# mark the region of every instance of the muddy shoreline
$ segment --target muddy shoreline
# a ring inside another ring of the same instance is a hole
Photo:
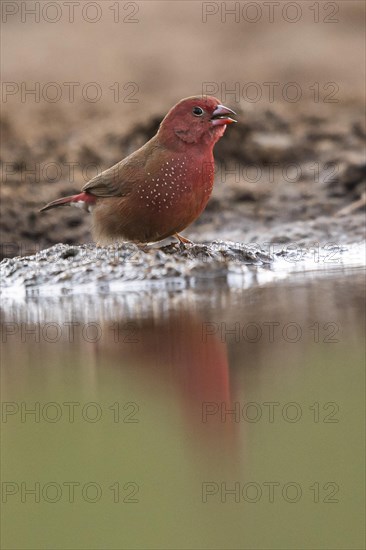
[[[59,244],[31,256],[4,259],[0,264],[1,290],[5,296],[24,295],[39,293],[46,295],[65,294],[77,294],[84,291],[101,292],[151,290],[155,288],[177,290],[217,284],[230,287],[234,279],[239,287],[270,282],[297,272],[324,271],[363,267],[365,263],[364,244],[343,246],[329,243],[322,247],[318,243],[306,248],[296,244],[267,243],[267,250],[255,245],[247,245],[231,242],[215,241],[202,244],[183,245],[176,243],[141,248],[133,244],[118,244],[99,248],[93,244],[74,246]]]

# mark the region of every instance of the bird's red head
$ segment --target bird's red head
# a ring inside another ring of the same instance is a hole
[[[234,111],[220,104],[219,100],[211,96],[194,96],[182,100],[171,109],[163,120],[158,133],[160,140],[168,144],[172,144],[182,142],[186,144],[194,144],[206,146],[213,146],[224,133],[227,125],[236,122],[230,115],[235,115]]]

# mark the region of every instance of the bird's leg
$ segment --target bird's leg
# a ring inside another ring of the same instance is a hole
[[[189,244],[193,245],[194,243],[188,239],[177,233],[173,236],[176,237],[180,243],[184,245],[185,244]]]
[[[335,216],[341,216],[350,214],[366,205],[366,192],[364,192],[359,199],[353,202],[335,213]]]
[[[144,252],[147,253],[150,249],[149,245],[145,243],[135,243],[137,247],[139,250]]]

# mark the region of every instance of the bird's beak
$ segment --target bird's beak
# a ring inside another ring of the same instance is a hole
[[[232,110],[222,105],[218,105],[212,114],[211,120],[211,124],[214,126],[231,124],[232,123],[236,123],[237,121],[229,116],[227,115],[236,115],[236,113]]]

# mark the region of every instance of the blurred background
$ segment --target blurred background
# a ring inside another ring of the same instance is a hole
[[[1,256],[24,256],[55,243],[90,243],[89,215],[71,207],[38,214],[44,203],[79,190],[90,178],[122,159],[151,138],[169,108],[185,96],[210,93],[238,113],[238,124],[230,126],[215,148],[216,178],[214,193],[203,215],[184,233],[195,242],[216,239],[290,247],[294,254],[284,254],[268,265],[232,265],[228,276],[219,263],[203,265],[186,258],[187,275],[170,280],[159,275],[175,272],[161,249],[139,254],[143,262],[126,264],[118,255],[105,261],[92,253],[78,264],[74,249],[60,247],[56,262],[48,262],[57,285],[46,285],[42,260],[4,260],[5,281],[14,282],[2,296],[1,313],[2,483],[2,547],[9,549],[193,549],[358,550],[364,546],[365,488],[364,440],[365,426],[364,310],[365,172],[365,5],[363,1],[232,2],[210,1],[1,1],[2,37]],[[131,267],[151,269],[155,278],[143,287],[143,272],[127,286],[107,286],[117,263],[131,278]],[[95,272],[99,284],[85,286],[77,276]],[[70,420],[68,404],[76,403],[74,420]],[[76,482],[74,498],[70,498],[69,485]]]
[[[75,192],[92,177],[129,154],[153,135],[167,110],[184,96],[211,93],[239,113],[239,124],[230,128],[216,148],[217,171],[215,193],[205,213],[188,232],[196,238],[231,238],[247,242],[254,239],[277,238],[290,232],[293,238],[301,239],[308,234],[320,238],[329,235],[339,241],[348,231],[347,240],[360,239],[360,209],[352,209],[340,232],[333,215],[361,198],[364,191],[365,169],[364,151],[365,125],[363,114],[365,71],[364,23],[365,7],[363,1],[353,0],[334,2],[202,2],[186,1],[90,2],[83,1],[71,7],[68,3],[2,2],[2,202],[2,256],[11,256],[59,242],[76,243],[91,241],[88,215],[70,208],[39,215],[37,210],[47,201]],[[322,216],[326,217],[327,234],[307,223]],[[306,227],[292,224],[303,220]]]

